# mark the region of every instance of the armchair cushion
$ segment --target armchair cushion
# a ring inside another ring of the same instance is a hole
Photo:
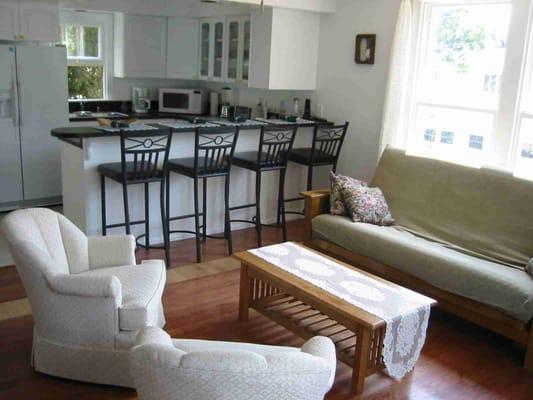
[[[125,265],[136,265],[135,254],[135,238],[131,235],[112,236],[92,237],[88,238],[89,269],[91,270],[104,267],[111,267]]]
[[[119,279],[122,286],[122,304],[119,309],[119,329],[125,331],[135,331],[143,327],[160,325],[160,321],[154,319],[160,316],[156,309],[160,305],[160,301],[166,280],[166,270],[163,261],[157,260],[150,260],[139,265],[133,266],[124,266],[95,269],[78,275],[92,277],[113,276]]]

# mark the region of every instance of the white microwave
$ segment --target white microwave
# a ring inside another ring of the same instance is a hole
[[[162,88],[159,91],[159,112],[166,112],[184,114],[196,114],[201,115],[206,114],[208,105],[208,95],[207,91],[200,89],[184,89]]]

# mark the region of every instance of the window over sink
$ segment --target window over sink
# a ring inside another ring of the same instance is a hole
[[[112,15],[103,13],[63,11],[61,15],[61,38],[67,49],[68,71],[68,94],[70,100],[85,99],[93,100],[109,98],[111,79],[111,57],[110,53],[111,45],[111,39]]]

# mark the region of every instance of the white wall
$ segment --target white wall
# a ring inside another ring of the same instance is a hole
[[[321,18],[321,28],[319,57],[318,86],[314,98],[315,103],[324,105],[324,113],[327,118],[337,122],[348,121],[352,124],[343,149],[338,171],[367,180],[372,177],[378,157],[379,139],[390,58],[390,54],[400,0],[337,0],[337,14],[324,14]],[[375,65],[370,66],[354,64],[355,46],[355,35],[365,33],[377,33],[377,49]]]

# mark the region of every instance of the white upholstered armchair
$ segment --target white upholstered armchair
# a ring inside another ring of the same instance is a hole
[[[140,400],[322,400],[333,384],[336,366],[336,355],[333,343],[329,338],[315,337],[305,343],[301,349],[285,347],[199,340],[173,339],[160,328],[144,328],[138,335],[137,344],[130,352],[130,368]]]
[[[135,265],[135,242],[133,236],[112,236],[88,238],[74,225],[62,215],[45,208],[15,210],[5,218],[3,225],[12,255],[29,299],[35,324],[33,341],[32,362],[35,370],[56,376],[89,382],[133,387],[128,365],[128,353],[140,328],[148,326],[163,326],[165,322],[161,299],[166,279],[165,265],[162,261],[154,260]]]

